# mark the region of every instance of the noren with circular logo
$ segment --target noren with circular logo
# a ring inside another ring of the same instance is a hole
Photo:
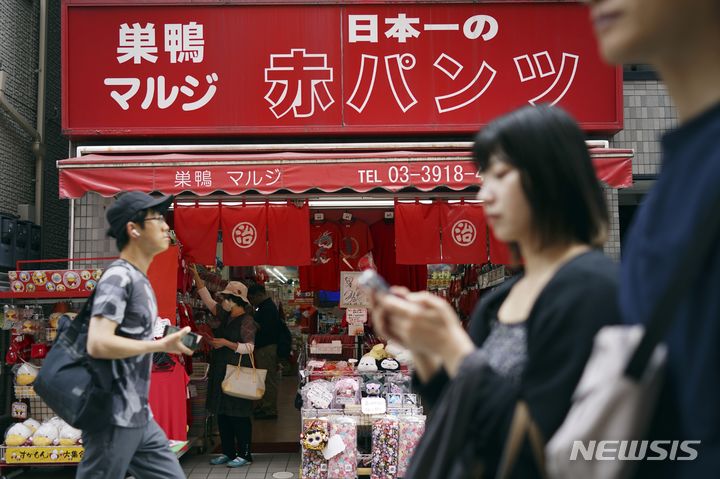
[[[232,239],[235,245],[243,249],[252,247],[255,243],[257,239],[257,231],[254,225],[248,222],[242,222],[235,225],[232,231]]]

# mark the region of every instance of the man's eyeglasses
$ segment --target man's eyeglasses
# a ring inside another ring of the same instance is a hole
[[[145,218],[142,220],[143,222],[150,221],[159,221],[166,222],[166,218],[163,216],[157,216],[153,217],[149,217]]]

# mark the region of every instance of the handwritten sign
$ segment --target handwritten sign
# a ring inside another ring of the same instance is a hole
[[[361,399],[361,405],[362,413],[369,415],[385,414],[387,410],[387,404],[385,398],[373,397],[366,397]]]
[[[370,304],[369,297],[366,291],[356,282],[361,272],[354,272],[344,271],[340,273],[340,308],[368,308]]]
[[[346,312],[346,316],[348,324],[363,324],[367,322],[368,315],[366,308],[348,308]]]

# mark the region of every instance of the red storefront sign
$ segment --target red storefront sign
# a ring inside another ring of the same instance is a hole
[[[320,133],[471,133],[495,117],[524,104],[554,103],[570,111],[586,130],[612,132],[622,129],[621,69],[607,66],[599,58],[586,7],[579,2],[427,3],[348,4],[337,2],[249,5],[243,1],[211,2],[133,0],[120,3],[91,0],[63,0],[63,52],[63,131],[70,136],[315,134]]]
[[[394,192],[410,187],[423,191],[430,191],[441,186],[457,191],[480,184],[481,180],[468,152],[396,152],[335,154],[331,153],[233,154],[209,155],[189,154],[141,155],[126,156],[93,154],[59,161],[60,179],[60,196],[64,198],[78,198],[90,190],[108,197],[127,190],[158,191],[167,194],[177,194],[190,191],[200,196],[220,191],[233,195],[251,191],[267,194],[282,190],[298,193],[316,189],[326,192],[332,192],[347,188],[357,192],[365,192],[378,188]],[[632,184],[632,150],[592,149],[590,153],[599,179],[616,188],[626,187]]]

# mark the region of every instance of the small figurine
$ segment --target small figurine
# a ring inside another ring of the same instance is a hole
[[[381,393],[382,387],[381,383],[377,381],[370,381],[365,383],[365,387],[366,393],[368,397],[379,397]]]

